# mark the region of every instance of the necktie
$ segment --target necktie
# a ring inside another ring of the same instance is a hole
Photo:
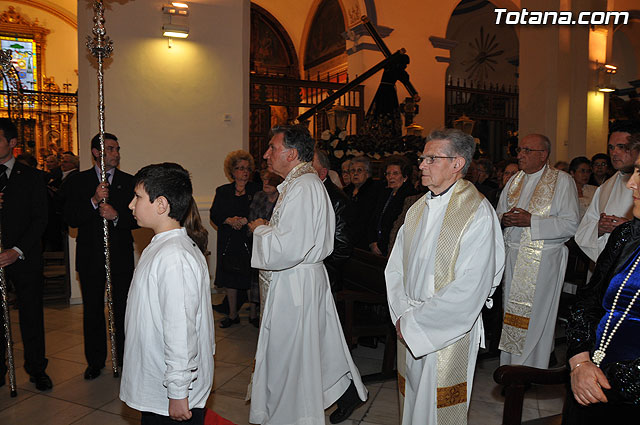
[[[4,164],[0,164],[0,192],[4,192],[5,189],[8,183],[8,178],[6,172],[6,171],[8,167]]]

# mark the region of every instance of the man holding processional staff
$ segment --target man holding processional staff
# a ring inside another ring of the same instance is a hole
[[[48,361],[45,357],[44,323],[43,312],[43,264],[41,238],[47,223],[48,216],[46,187],[42,178],[36,170],[16,161],[13,151],[17,144],[18,131],[9,118],[0,118],[0,192],[2,244],[3,250],[0,254],[0,267],[4,268],[6,277],[12,282],[16,292],[20,326],[24,349],[25,369],[38,390],[43,391],[53,388],[52,381],[45,371]],[[4,386],[7,369],[5,358],[7,345],[5,332],[0,332],[0,386]]]

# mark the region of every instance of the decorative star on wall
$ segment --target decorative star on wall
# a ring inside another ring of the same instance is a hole
[[[469,79],[482,80],[488,78],[490,70],[495,71],[494,65],[497,64],[496,58],[504,53],[504,50],[498,50],[499,44],[496,40],[496,34],[484,33],[484,29],[481,25],[479,35],[469,45],[472,53],[470,59],[462,62],[462,65],[468,66],[465,70]]]

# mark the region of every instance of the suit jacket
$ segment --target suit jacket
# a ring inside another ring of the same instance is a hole
[[[324,182],[325,187],[329,196],[335,215],[335,221],[334,250],[324,261],[329,276],[331,287],[334,292],[342,288],[341,270],[342,266],[350,257],[353,251],[352,239],[350,233],[349,225],[352,221],[351,215],[352,211],[350,201],[346,194],[331,181],[328,175]]]
[[[2,218],[2,240],[3,248],[8,249],[17,246],[23,253],[26,260],[18,260],[15,265],[27,267],[35,266],[41,263],[42,255],[41,237],[47,224],[48,214],[46,186],[39,171],[16,161],[13,168],[6,188],[3,194],[3,204],[1,212]]]
[[[59,187],[62,181],[62,171],[60,167],[56,167],[46,174],[47,184],[52,187],[57,188]]]
[[[325,187],[329,196],[335,214],[336,222],[334,241],[334,249],[331,255],[325,259],[325,264],[334,264],[337,266],[343,264],[351,255],[353,250],[352,239],[349,233],[349,224],[353,218],[349,216],[352,212],[350,205],[350,200],[343,191],[339,188],[327,177],[324,182]]]
[[[104,273],[104,262],[103,221],[98,210],[94,208],[91,202],[91,198],[100,182],[94,167],[69,177],[61,188],[64,201],[64,220],[71,227],[78,228],[76,256],[76,270],[80,273]],[[117,227],[109,220],[111,267],[112,273],[120,273],[131,272],[134,266],[132,229],[137,227],[135,220],[128,206],[133,197],[133,176],[116,169],[110,186],[108,203],[115,208],[118,214]]]

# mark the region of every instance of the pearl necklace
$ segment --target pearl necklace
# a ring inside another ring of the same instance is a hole
[[[615,325],[611,333],[607,336],[610,323],[621,293],[625,285],[639,263],[640,261],[640,256],[639,254],[619,288],[615,296],[601,339],[599,348],[593,354],[592,359],[594,364],[599,367],[606,354],[606,351],[614,335],[625,318],[631,309],[636,300],[640,294],[640,289],[637,290],[633,298],[625,309],[621,318]]]

